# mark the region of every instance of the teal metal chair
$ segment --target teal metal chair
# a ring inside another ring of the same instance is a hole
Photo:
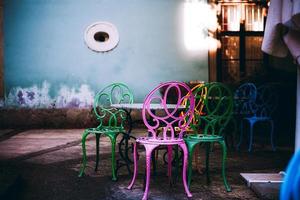
[[[225,129],[228,123],[232,116],[233,108],[233,96],[231,90],[221,83],[207,83],[200,87],[192,91],[195,97],[195,105],[199,102],[204,105],[201,113],[197,112],[194,112],[194,123],[191,123],[190,126],[193,130],[193,132],[185,137],[185,141],[187,145],[189,153],[188,174],[188,185],[190,186],[191,181],[192,177],[192,160],[196,144],[206,144],[206,167],[207,183],[210,183],[209,170],[209,155],[211,151],[211,145],[214,143],[218,143],[221,145],[223,153],[222,164],[222,175],[224,184],[227,192],[232,191],[226,179],[225,172],[225,165],[227,154],[227,150],[224,137]],[[204,94],[203,91],[207,91]]]
[[[110,107],[111,104],[128,103],[133,103],[133,97],[132,93],[129,88],[125,84],[121,83],[114,83],[109,85],[102,90],[96,94],[94,101],[94,113],[99,123],[99,125],[95,128],[89,128],[84,130],[82,137],[82,149],[83,157],[81,169],[79,175],[80,178],[84,173],[87,164],[86,145],[86,140],[88,135],[92,134],[96,136],[96,161],[95,172],[98,168],[99,158],[99,149],[100,137],[101,135],[109,137],[111,142],[112,148],[112,154],[111,158],[112,164],[112,180],[115,181],[117,180],[116,172],[116,168],[115,149],[117,136],[121,133],[122,134],[128,134],[124,127],[127,117],[127,113],[123,110]]]

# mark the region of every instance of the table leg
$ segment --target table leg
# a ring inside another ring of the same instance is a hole
[[[131,146],[129,146],[129,140],[131,139],[135,139],[135,137],[131,136],[130,135],[132,130],[133,122],[131,116],[131,110],[127,111],[129,110],[124,109],[125,113],[126,112],[129,128],[128,126],[128,130],[126,134],[123,134],[123,138],[121,140],[118,145],[119,147],[119,152],[121,159],[118,159],[117,162],[117,170],[116,168],[117,172],[121,167],[126,166],[128,173],[131,174],[130,165],[131,164],[133,163],[131,159],[129,157],[129,150]],[[122,148],[124,145],[124,149]]]

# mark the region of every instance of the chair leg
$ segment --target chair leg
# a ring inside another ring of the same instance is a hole
[[[225,173],[226,160],[227,154],[227,150],[226,145],[224,140],[223,140],[219,142],[221,146],[223,151],[222,164],[222,174],[224,185],[226,189],[227,192],[230,192],[231,190],[231,189],[227,181]]]
[[[129,145],[128,141],[130,140],[130,136],[126,133],[122,132],[123,135],[122,138],[118,144],[119,154],[121,159],[119,160],[117,160],[117,167],[116,174],[120,168],[123,165],[118,162],[122,160],[126,163],[124,164],[126,167],[129,175],[133,174],[132,173],[129,165],[134,162],[132,161],[131,161],[128,154],[129,154]],[[125,151],[123,154],[123,151],[122,146],[125,145],[124,150]]]
[[[155,154],[155,159],[158,160],[159,151],[158,148],[155,152],[154,150]]]
[[[153,175],[156,176],[156,155],[154,154],[156,154],[154,150],[151,156],[153,171]]]
[[[185,141],[188,149],[188,186],[190,186],[192,174],[192,163],[193,155],[195,148],[195,144],[196,146],[197,142],[191,141],[187,141],[189,140]]]
[[[234,131],[229,131],[231,132],[230,137],[231,135],[230,148],[232,150],[236,149],[235,148],[235,144],[238,127],[237,126],[237,122],[235,117],[232,117],[231,120],[232,123],[231,123],[233,127],[232,126],[233,130]],[[229,143],[228,144],[229,146]]]
[[[188,197],[192,197],[192,194],[190,193],[189,188],[187,184],[186,177],[187,164],[189,155],[187,147],[185,143],[183,143],[179,144],[179,145],[183,151],[183,165],[182,176],[184,188],[186,193]],[[190,157],[192,158],[192,154]]]
[[[134,146],[133,154],[134,160],[134,172],[130,185],[126,188],[131,189],[134,184],[136,178],[138,166],[137,157],[137,144],[135,141]]]
[[[146,144],[144,144],[146,151],[146,181],[144,194],[142,199],[145,200],[147,199],[148,195],[150,179],[151,165],[151,158],[153,154],[154,153],[152,153],[154,149],[158,146],[160,145]]]
[[[274,144],[274,139],[273,141],[274,137],[274,124],[273,120],[270,120],[271,130],[270,134],[272,135],[270,135],[272,150],[275,151],[276,151],[276,148]]]
[[[175,156],[174,154],[175,162],[175,177],[176,175],[175,180],[175,184],[178,179],[180,162],[179,157],[179,152],[178,145],[176,145],[175,148]]]
[[[240,148],[241,142],[242,144],[243,134],[243,120],[241,120],[240,127],[240,140],[238,144],[237,145],[237,150],[241,149]]]
[[[210,180],[209,167],[209,161],[210,147],[211,146],[209,141],[207,144],[206,142],[206,180],[207,184],[210,184]]]
[[[168,145],[167,147],[168,155],[168,174],[169,184],[172,185],[172,153],[173,147],[172,145]]]
[[[95,173],[97,171],[99,162],[99,148],[100,138],[100,134],[95,134],[96,138],[96,160]]]
[[[239,130],[239,125],[240,125],[238,120],[235,118],[234,119],[234,125],[233,138],[233,142],[232,145],[234,150],[236,142],[237,141],[237,137]]]
[[[249,135],[250,135],[249,139],[249,143],[248,152],[251,152],[252,151],[253,137],[253,131],[255,122],[249,121],[250,129]]]
[[[82,177],[84,173],[86,166],[87,162],[86,151],[86,144],[85,146],[87,136],[91,133],[89,132],[86,130],[85,130],[82,136],[82,160],[83,158],[82,162],[81,171],[80,169],[79,177]]]
[[[115,151],[116,139],[118,135],[119,134],[109,134],[108,137],[109,137],[111,141],[112,155],[111,153],[112,158],[111,156],[112,166],[111,164],[112,168],[112,181],[116,181],[117,180],[116,171],[116,166]]]
[[[194,152],[194,157],[196,168],[198,173],[201,174],[202,173],[200,163],[199,157],[200,155],[200,144],[198,149],[197,147]]]

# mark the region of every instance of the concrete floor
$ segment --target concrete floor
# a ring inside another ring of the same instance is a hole
[[[77,200],[122,199],[141,199],[143,194],[144,157],[142,152],[139,163],[139,175],[132,191],[126,189],[131,179],[125,167],[121,168],[119,172],[119,178],[117,182],[111,182],[111,172],[110,155],[111,147],[108,138],[101,138],[100,148],[100,166],[98,171],[94,173],[95,155],[95,141],[92,135],[87,142],[88,164],[85,176],[80,178],[78,176],[81,160],[81,139],[82,129],[38,129],[34,130],[0,130],[0,195],[6,199],[20,199],[25,200],[34,199],[53,200],[68,199]],[[221,152],[217,144],[211,154],[210,172],[212,181],[210,185],[207,185],[205,176],[194,171],[193,180],[190,190],[193,195],[192,199],[259,199],[244,183],[239,174],[242,172],[278,172],[285,169],[287,163],[291,155],[292,150],[284,148],[280,148],[275,152],[270,151],[270,147],[256,147],[254,153],[228,151],[227,172],[228,181],[232,188],[232,192],[227,193],[224,188],[221,176]],[[160,156],[158,160],[157,175],[151,179],[150,188],[149,199],[187,199],[184,192],[182,181],[178,180],[176,185],[170,188],[166,174],[167,169],[162,160],[161,156],[164,151],[160,151]],[[136,136],[145,133],[145,129],[136,129],[133,134]],[[200,154],[200,161],[204,160],[203,148]]]

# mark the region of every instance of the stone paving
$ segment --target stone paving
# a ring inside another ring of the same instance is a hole
[[[127,190],[126,188],[130,181],[131,177],[124,166],[119,172],[119,178],[117,182],[111,182],[111,171],[110,156],[111,146],[108,138],[103,137],[100,141],[100,165],[98,171],[94,173],[95,155],[95,141],[94,136],[90,136],[87,142],[88,166],[84,177],[79,178],[78,176],[81,160],[81,135],[84,129],[46,129],[16,130],[6,129],[0,131],[0,195],[6,194],[5,199],[50,199],[70,199],[74,200],[111,199],[141,199],[143,194],[143,176],[145,168],[144,161],[144,152],[141,151],[139,163],[139,174],[135,185],[132,190]],[[211,184],[207,186],[205,174],[199,173],[194,168],[193,181],[190,189],[193,195],[192,199],[258,199],[256,195],[245,185],[239,174],[242,172],[278,172],[284,169],[293,151],[285,148],[278,148],[277,152],[270,151],[270,147],[257,147],[253,153],[228,151],[227,170],[228,181],[232,188],[232,192],[226,192],[224,188],[221,176],[221,152],[217,144],[215,145],[211,157],[210,169],[211,179]],[[149,199],[188,199],[185,195],[181,179],[178,180],[175,185],[170,186],[166,174],[167,168],[162,159],[163,150],[161,150],[159,155],[157,167],[157,175],[153,177],[150,182],[150,186]],[[135,129],[133,134],[137,136],[145,133],[145,129]],[[204,169],[204,147],[200,152],[200,160]]]

